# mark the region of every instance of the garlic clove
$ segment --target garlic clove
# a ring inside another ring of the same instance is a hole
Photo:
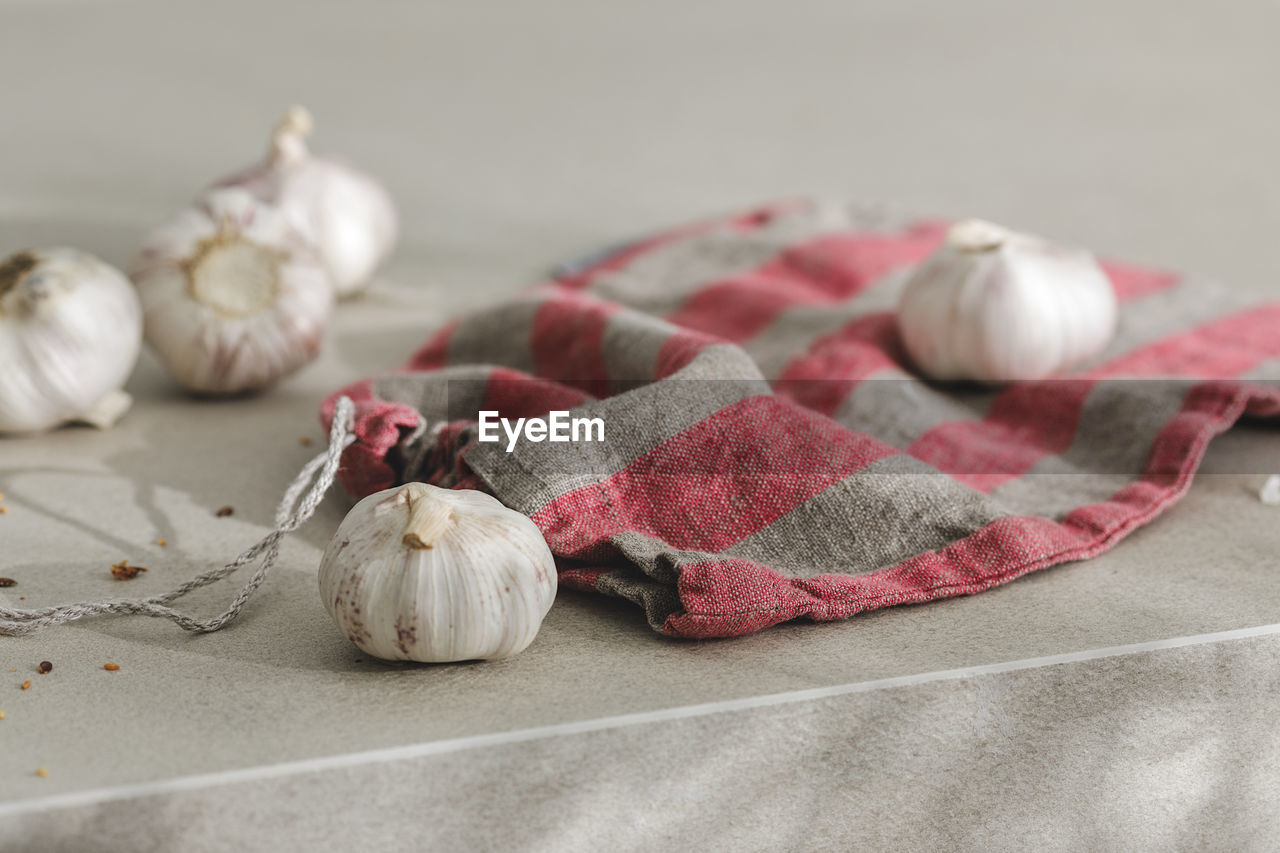
[[[1036,236],[1024,234],[981,220],[967,220],[952,226],[943,245],[914,271],[905,286],[897,315],[904,348],[920,371],[935,379],[967,379],[996,382],[1042,379],[1098,353],[1113,338],[1118,318],[1118,305],[1110,280],[1088,251],[1062,248]]]
[[[326,271],[309,244],[278,211],[242,189],[230,188],[210,192],[196,204],[150,235],[130,270],[144,309],[146,339],[176,379],[187,388],[203,393],[224,394],[263,389],[294,372],[317,357],[333,302],[332,286]]]
[[[128,409],[130,398],[120,390],[132,371],[142,346],[142,313],[136,293],[124,274],[89,254],[70,248],[55,248],[20,252],[0,263],[0,366],[0,432],[27,433],[43,431],[70,421],[84,421],[103,427],[111,425]]]
[[[440,662],[509,657],[523,650],[533,641],[558,588],[554,560],[540,532],[526,516],[507,508],[490,496],[477,491],[447,490],[420,483],[411,483],[366,497],[350,510],[324,553],[319,570],[319,588],[326,607],[343,633],[364,652],[383,659]]]
[[[315,246],[340,297],[350,297],[367,287],[377,269],[394,248],[398,235],[398,217],[392,200],[383,185],[365,173],[338,160],[311,154],[305,141],[315,127],[311,115],[303,107],[291,107],[274,130],[268,155],[264,162],[218,182],[217,186],[239,186],[251,192],[260,200],[279,207],[294,228]]]

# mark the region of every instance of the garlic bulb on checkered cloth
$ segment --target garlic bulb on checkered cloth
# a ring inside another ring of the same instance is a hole
[[[130,407],[131,397],[121,389],[138,359],[142,334],[142,312],[132,286],[121,272],[85,252],[69,248],[21,251],[0,263],[0,432],[37,432],[71,421],[86,422],[102,428],[112,425]]]
[[[439,662],[504,658],[522,651],[533,641],[557,591],[555,561],[538,528],[525,516],[504,506],[489,494],[471,490],[449,490],[414,482],[367,496],[352,508],[329,543],[318,570],[321,599],[344,635],[365,652],[382,659]]]
[[[1117,322],[1117,302],[1111,282],[1089,251],[1058,247],[1039,237],[1015,232],[982,220],[969,220],[954,224],[941,247],[914,271],[907,283],[899,308],[898,322],[904,346],[919,370],[935,379],[967,379],[994,382],[1041,379],[1099,353],[1114,335]]]
[[[292,107],[275,128],[266,161],[219,182],[218,186],[238,186],[250,191],[260,200],[279,207],[295,229],[313,243],[327,269],[340,298],[350,296],[367,287],[378,266],[385,260],[397,240],[398,220],[394,205],[386,189],[370,175],[340,161],[311,154],[305,142],[313,127],[312,117],[303,107]]]
[[[335,297],[326,270],[307,240],[293,229],[278,210],[257,200],[247,190],[231,188],[213,191],[150,235],[130,270],[144,309],[146,339],[179,383],[197,392],[223,394],[262,389],[299,369],[317,356]]]

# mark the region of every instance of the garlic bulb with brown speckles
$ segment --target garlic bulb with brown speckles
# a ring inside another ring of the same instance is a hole
[[[442,662],[509,657],[531,644],[556,595],[557,577],[553,558],[537,527],[525,516],[506,507],[489,495],[473,490],[447,490],[420,483],[411,483],[365,497],[349,512],[327,548],[319,568],[319,588],[324,604],[343,633],[364,652],[383,659]]]

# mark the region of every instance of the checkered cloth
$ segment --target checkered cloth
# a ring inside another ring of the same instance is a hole
[[[998,388],[922,381],[901,351],[893,311],[906,276],[942,240],[947,224],[847,206],[795,201],[682,227],[596,257],[509,301],[460,319],[435,333],[403,368],[340,390],[356,400],[358,442],[346,451],[342,478],[357,496],[410,480],[486,490],[535,521],[559,561],[562,585],[617,596],[641,606],[655,631],[696,638],[740,635],[791,619],[834,620],[886,606],[978,592],[1041,568],[1102,553],[1184,495],[1209,439],[1244,415],[1279,416],[1280,302],[1264,302],[1165,272],[1106,262],[1121,305],[1120,329],[1105,353],[1065,378]],[[605,421],[605,442],[491,444],[477,441],[477,412],[492,409],[509,418],[540,416],[558,408]]]

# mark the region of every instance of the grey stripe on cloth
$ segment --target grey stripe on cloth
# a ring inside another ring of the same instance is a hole
[[[653,314],[666,314],[682,305],[689,296],[712,282],[747,273],[774,260],[782,252],[824,236],[858,230],[903,227],[909,220],[898,211],[882,206],[815,201],[778,214],[763,225],[747,230],[726,223],[690,238],[679,239],[642,255],[623,268],[601,274],[591,283],[590,290],[600,297],[613,300]]]
[[[785,309],[767,326],[743,345],[757,362],[763,374],[771,378],[779,376],[789,363],[822,338],[835,333],[850,323],[862,317],[895,309],[910,269],[899,269],[884,275],[860,292],[842,302],[798,305]]]
[[[877,461],[816,494],[760,530],[717,552],[676,549],[661,540],[634,532],[621,533],[610,540],[633,566],[655,583],[676,584],[681,566],[707,561],[738,558],[765,564],[789,577],[803,579],[831,573],[862,575],[892,565],[917,554],[941,548],[1010,513],[994,501],[911,457],[891,456]],[[893,504],[896,512],[885,514],[884,507]]]
[[[1010,513],[1005,507],[911,457],[895,455],[878,461],[836,483],[807,500],[766,527],[728,548],[724,554],[763,562],[791,577],[806,578],[832,573],[860,575],[894,565],[917,554],[941,548]]]
[[[1181,408],[1191,384],[1184,381],[1158,380],[1118,380],[1101,382],[1089,391],[1070,447],[1062,454],[1048,456],[1038,461],[1021,478],[1000,485],[990,492],[993,498],[1023,514],[1042,515],[1059,520],[1075,508],[1108,499],[1120,488],[1141,476],[1147,465],[1155,438]]]
[[[599,577],[595,585],[596,591],[615,597],[627,600],[643,608],[650,627],[661,632],[668,617],[683,610],[675,584],[659,583],[630,568],[619,568],[607,572]]]
[[[658,356],[671,335],[678,330],[663,319],[631,310],[622,310],[610,317],[604,330],[601,348],[604,367],[615,392],[627,390],[637,382],[653,381]]]
[[[448,347],[448,364],[484,363],[506,367],[532,373],[535,367],[530,342],[535,319],[545,300],[545,296],[521,296],[512,301],[469,316],[459,324],[450,337]]]
[[[1197,324],[1210,322],[1257,305],[1258,297],[1226,289],[1213,282],[1184,278],[1175,285],[1121,305],[1116,334],[1100,354],[1073,369],[1073,372],[1087,371],[1127,353],[1189,331]]]
[[[426,374],[420,373],[390,374],[373,379],[373,393],[379,399],[406,405],[416,409],[429,427],[441,422],[463,418],[474,419],[485,401],[492,366],[485,364],[470,364],[443,368]]]
[[[886,444],[904,450],[931,429],[947,422],[980,420],[986,416],[999,393],[998,389],[972,384],[951,383],[945,386],[923,382],[903,372],[886,370],[858,384],[842,403],[834,418],[846,427],[872,435]]]

